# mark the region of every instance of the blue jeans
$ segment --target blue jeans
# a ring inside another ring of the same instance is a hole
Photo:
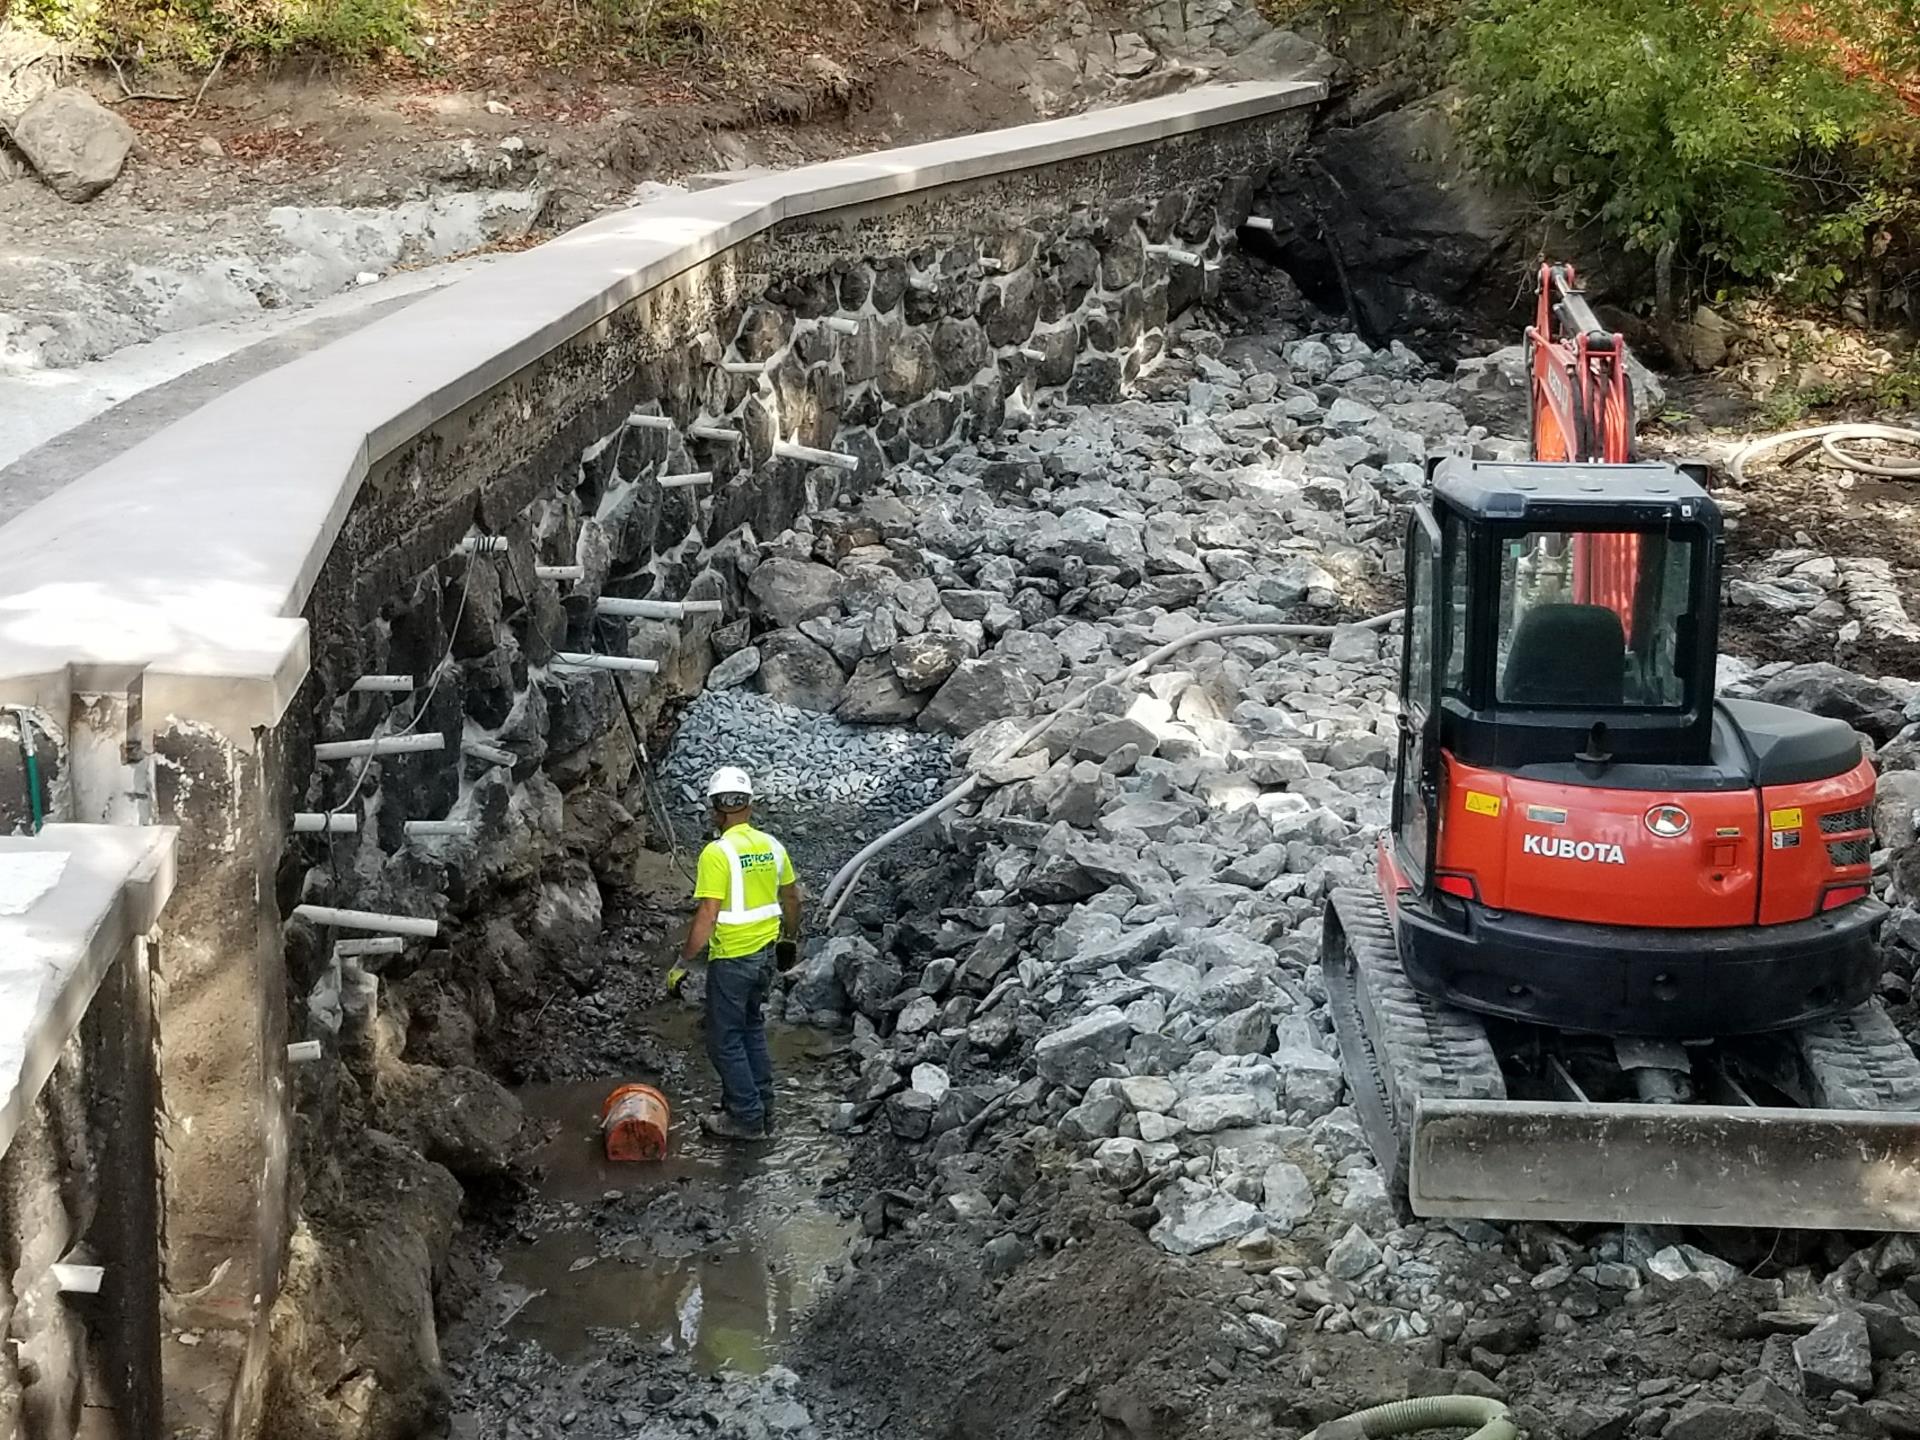
[[[709,962],[705,995],[704,1026],[708,1055],[721,1081],[725,1108],[735,1119],[750,1127],[764,1123],[773,1100],[773,1073],[764,1024],[763,1006],[768,994],[774,962],[774,947],[768,946],[755,954]]]

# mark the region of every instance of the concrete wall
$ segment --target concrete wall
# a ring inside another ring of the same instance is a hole
[[[0,1434],[34,1440],[154,1435],[159,1424],[158,1241],[148,936],[171,883],[171,832],[54,824],[32,839],[0,839],[0,1007],[10,1023],[0,1047],[0,1334]],[[98,1293],[76,1293],[55,1266],[103,1266]]]
[[[447,1173],[486,1173],[516,1116],[478,1066],[474,1039],[544,964],[579,964],[599,926],[596,858],[636,831],[633,747],[609,676],[552,666],[555,649],[599,649],[662,660],[658,684],[632,686],[641,721],[665,691],[696,687],[712,659],[711,625],[596,620],[599,594],[734,600],[745,580],[737,534],[767,535],[925,448],[996,427],[1054,399],[1114,399],[1159,350],[1161,326],[1204,293],[1254,190],[1300,140],[1317,86],[1248,84],[751,181],[600,221],[233,391],[0,530],[0,700],[40,707],[63,813],[179,829],[179,882],[152,965],[159,1134],[162,1419],[154,1434],[274,1434],[399,1437],[431,1421],[438,1405],[430,1296],[459,1197]],[[437,917],[442,935],[364,967],[336,962],[332,936],[285,917],[301,900]],[[315,765],[312,743],[411,728],[444,736],[442,752],[356,765]],[[288,844],[290,812],[338,807],[362,817],[357,837]],[[397,1248],[354,1255],[368,1199],[384,1194]],[[467,838],[407,841],[403,822],[454,815],[474,822]],[[361,673],[406,673],[428,689],[397,697],[350,694]],[[776,457],[782,440],[857,456],[853,472]],[[286,1041],[321,1038],[327,1059],[290,1076]],[[712,469],[712,491],[661,489],[659,474]],[[19,812],[0,730],[0,819]],[[695,421],[739,429],[739,446],[693,438]],[[499,553],[455,555],[470,532],[504,538]],[[576,565],[583,581],[541,580],[535,565]],[[460,1011],[444,1042],[419,1014]],[[628,424],[635,409],[672,418],[672,431]],[[475,742],[510,754],[508,765],[462,753]],[[466,1115],[458,1134],[421,1117]]]

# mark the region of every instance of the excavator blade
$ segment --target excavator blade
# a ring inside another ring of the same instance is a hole
[[[1721,1106],[1421,1098],[1415,1107],[1408,1202],[1423,1217],[1883,1231],[1920,1231],[1920,1113]]]

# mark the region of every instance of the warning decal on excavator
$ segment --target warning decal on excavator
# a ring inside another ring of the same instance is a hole
[[[1469,789],[1465,793],[1465,807],[1468,812],[1489,816],[1498,816],[1501,809],[1501,798],[1494,795]]]
[[[1769,827],[1775,830],[1796,830],[1802,827],[1803,821],[1802,809],[1796,807],[1771,810],[1769,814]]]

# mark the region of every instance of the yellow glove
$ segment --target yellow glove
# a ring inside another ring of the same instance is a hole
[[[677,998],[688,975],[687,968],[677,965],[668,971],[667,980],[667,992],[669,996]]]

